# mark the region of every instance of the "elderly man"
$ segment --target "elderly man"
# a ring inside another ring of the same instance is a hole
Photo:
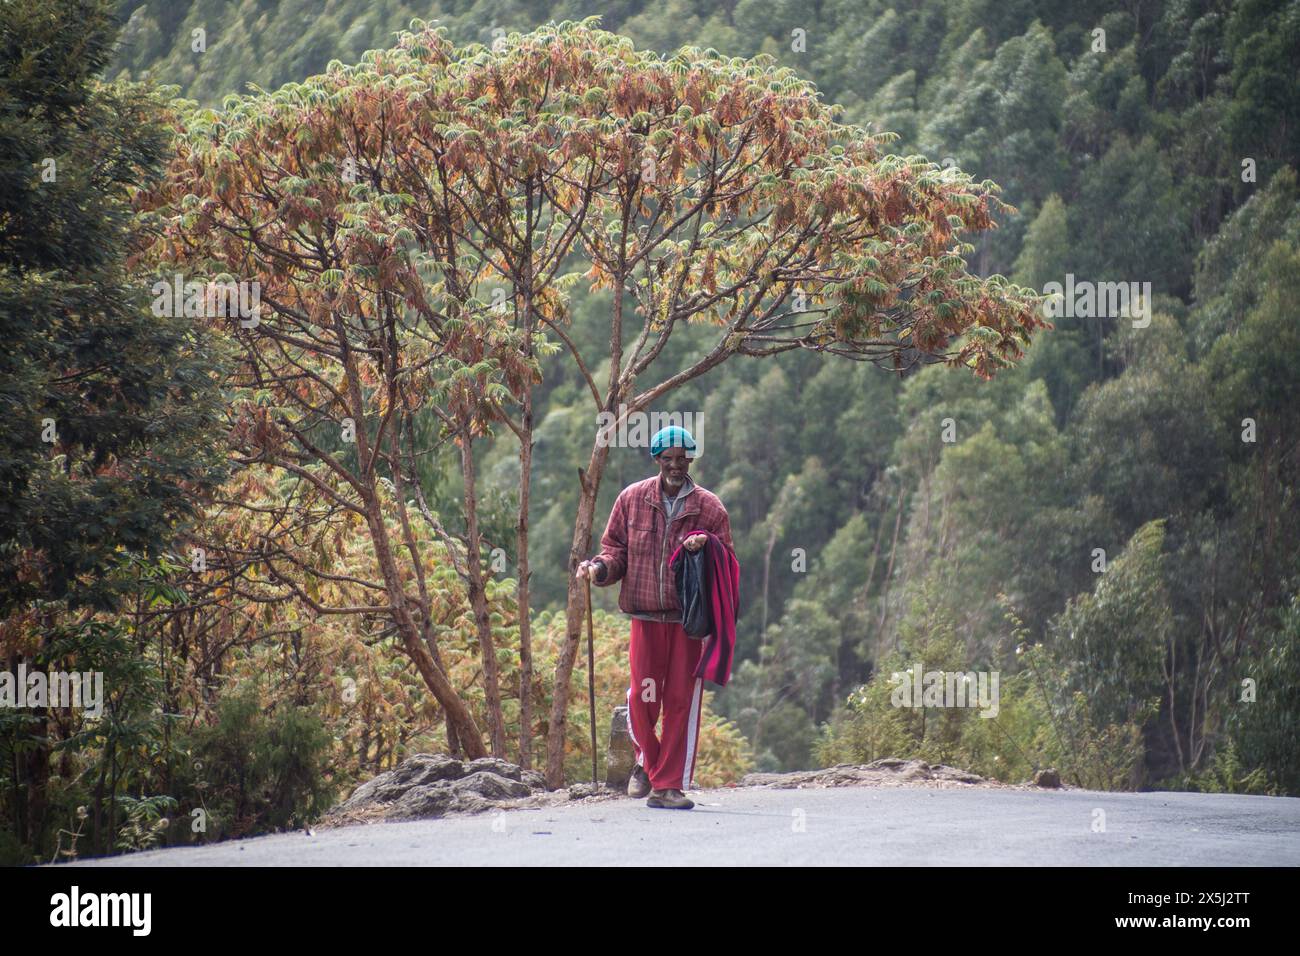
[[[691,787],[699,729],[703,679],[694,676],[704,642],[688,637],[680,622],[682,614],[668,560],[679,545],[693,552],[706,545],[707,535],[687,533],[696,529],[712,532],[735,556],[727,511],[717,496],[692,482],[687,472],[697,445],[688,430],[672,425],[654,434],[650,450],[660,473],[622,489],[615,502],[597,556],[581,563],[576,572],[605,587],[623,579],[618,606],[631,617],[630,665],[631,681],[628,693],[628,722],[637,760],[628,785],[628,795],[640,798],[649,793],[648,807],[690,809],[695,804],[681,792]],[[662,709],[663,738],[654,732]]]

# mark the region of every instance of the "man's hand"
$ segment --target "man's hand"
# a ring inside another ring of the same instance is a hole
[[[689,551],[693,552],[697,551],[707,543],[707,535],[701,533],[689,536],[683,541],[683,546]]]
[[[603,563],[592,559],[581,562],[576,570],[576,576],[580,579],[585,577],[589,578],[594,582],[600,576]]]

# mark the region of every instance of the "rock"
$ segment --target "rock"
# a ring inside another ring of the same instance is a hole
[[[393,770],[382,773],[356,788],[349,798],[331,810],[325,817],[336,819],[352,815],[373,819],[412,819],[438,817],[454,812],[481,812],[502,803],[532,796],[545,790],[543,775],[494,757],[465,761],[439,754],[417,754],[409,757]]]
[[[626,705],[615,707],[610,722],[609,740],[606,758],[606,786],[613,791],[625,791],[629,779],[635,762],[635,750],[628,728],[628,709]]]
[[[395,783],[423,784],[436,780],[456,779],[468,772],[461,760],[442,754],[417,754],[409,757],[392,772]]]
[[[756,772],[744,775],[740,782],[740,787],[759,786],[772,786],[780,788],[785,788],[797,785],[793,779],[800,774],[791,774]]]
[[[1033,778],[1034,785],[1043,788],[1061,788],[1061,782],[1059,774],[1055,769],[1049,768],[1038,771]]]
[[[966,771],[940,764],[931,766],[924,761],[895,758],[882,758],[865,765],[840,764],[821,770],[780,773],[751,773],[741,779],[739,786],[762,786],[785,789],[807,787],[872,786],[896,786],[908,784],[939,782],[943,783],[986,784],[984,778]]]
[[[393,770],[382,773],[358,787],[348,799],[335,809],[342,811],[353,811],[375,804],[387,804],[396,802],[412,789],[443,780],[455,779],[464,773],[463,762],[445,755],[418,754],[410,757]]]
[[[482,771],[490,772],[514,780],[521,780],[521,768],[500,758],[492,757],[483,757],[471,761],[464,765],[464,775],[473,774]]]
[[[910,761],[896,771],[901,778],[908,780],[922,780],[931,779],[932,775],[928,764],[922,761]]]
[[[938,768],[931,768],[935,771],[942,769],[942,772],[935,772],[932,776],[936,779],[951,780],[956,782],[974,784],[984,783],[986,781],[981,776],[954,768],[948,767]]]
[[[529,796],[532,792],[528,785],[492,772],[480,771],[448,784],[459,793],[469,791],[488,799],[499,800],[516,799]]]
[[[908,762],[899,758],[880,758],[866,765],[865,768],[874,770],[883,769],[895,769],[903,766]]]
[[[473,791],[468,790],[457,793],[457,804],[455,808],[456,812],[477,813],[493,809],[498,805],[492,800],[484,797]]]
[[[570,801],[598,795],[602,792],[602,788],[589,782],[571,784],[567,789]]]
[[[457,806],[458,800],[456,792],[448,786],[440,784],[415,787],[408,791],[388,808],[385,817],[392,819],[412,819],[440,817]]]

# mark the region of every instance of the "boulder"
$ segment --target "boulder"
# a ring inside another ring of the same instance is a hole
[[[543,775],[494,757],[465,761],[439,754],[416,754],[407,758],[398,766],[358,786],[348,799],[331,810],[326,816],[337,820],[345,816],[398,820],[440,817],[453,812],[481,812],[503,803],[533,796],[545,791]]]
[[[1037,772],[1034,777],[1034,785],[1043,788],[1047,788],[1056,789],[1061,787],[1061,782],[1059,774],[1054,768],[1047,768]]]

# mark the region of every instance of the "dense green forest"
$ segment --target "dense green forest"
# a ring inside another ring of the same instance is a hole
[[[654,399],[654,411],[702,414],[703,453],[691,474],[727,504],[742,577],[734,680],[709,700],[697,785],[730,782],[743,773],[915,756],[1017,783],[1049,765],[1076,786],[1300,794],[1300,132],[1300,2],[1010,2],[918,0],[567,3],[156,0],[115,4],[56,2],[45,20],[22,2],[4,9],[0,317],[12,347],[4,360],[2,557],[5,657],[106,672],[108,719],[0,710],[0,860],[214,839],[309,821],[351,785],[413,752],[462,748],[541,767],[559,706],[564,777],[580,779],[586,757],[586,662],[563,664],[573,617],[571,555],[596,418],[592,384],[610,380],[612,286],[575,281],[545,293],[567,320],[565,343],[501,327],[421,408],[402,412],[401,441],[431,442],[432,454],[368,477],[363,455],[325,435],[315,405],[270,384],[285,371],[240,338],[149,315],[147,290],[162,262],[216,274],[262,239],[234,250],[212,225],[214,212],[238,206],[218,145],[278,170],[322,138],[352,135],[327,114],[416,63],[464,76],[538,26],[592,16],[641,50],[758,71],[788,92],[808,80],[842,123],[878,137],[880,157],[925,157],[937,182],[959,184],[950,215],[991,181],[1000,189],[995,230],[964,225],[968,269],[1011,315],[1032,289],[1048,322],[985,374],[924,360],[889,368],[811,347],[733,356]],[[923,669],[1002,674],[1000,711],[890,706],[893,673]],[[627,625],[611,588],[596,593],[598,698],[606,714],[626,690]],[[346,578],[401,579],[429,596],[418,639],[382,615],[321,613],[385,588]],[[718,338],[708,321],[679,327],[640,376],[647,386],[694,364]],[[255,468],[275,455],[269,422],[287,407],[300,414],[296,448],[320,451],[312,467],[284,454],[274,462],[316,487],[309,497]],[[654,472],[644,448],[612,448],[594,502],[596,542],[619,489]],[[117,157],[41,190],[41,160],[95,153]],[[362,188],[352,212],[380,234],[405,222]],[[1134,282],[1145,297],[1105,310],[1071,291]],[[437,555],[407,572],[384,567],[384,535]],[[499,385],[534,431],[528,460],[492,391]],[[309,281],[292,262],[262,292],[276,307]],[[310,223],[321,194],[285,189],[288,218]],[[428,21],[446,42],[397,38],[414,17]],[[62,14],[95,42],[77,47],[49,18]],[[58,421],[66,447],[40,440],[45,416]],[[971,343],[1007,317],[962,328]],[[90,385],[70,387],[62,371],[87,368]],[[167,232],[163,217],[183,211],[186,232]],[[526,536],[519,535],[520,487],[527,487]],[[633,321],[621,334],[630,351],[642,329]],[[531,614],[520,622],[520,567]],[[337,86],[302,84],[327,70]],[[321,460],[344,477],[321,480]]]

